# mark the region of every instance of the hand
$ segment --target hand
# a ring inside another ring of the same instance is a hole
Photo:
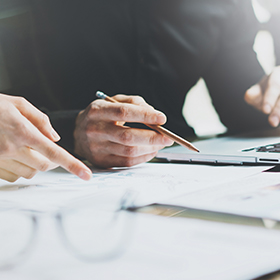
[[[56,167],[60,165],[70,172],[82,178],[87,180],[91,178],[91,171],[85,165],[59,146],[53,142],[60,140],[59,136],[52,127],[47,116],[37,109],[23,98],[0,94],[0,178],[12,182],[16,180],[20,177],[29,178],[33,177],[38,171],[45,171]]]
[[[277,66],[272,72],[269,76],[265,76],[258,84],[256,84],[246,91],[245,95],[245,99],[247,103],[253,106],[264,113],[268,115],[268,120],[271,126],[276,127],[279,125],[280,121],[280,66]]]
[[[75,153],[85,158],[94,165],[102,167],[120,167],[131,166],[151,160],[157,153],[160,149],[173,144],[173,141],[162,135],[152,130],[131,128],[123,124],[129,122],[161,125],[166,122],[166,118],[164,114],[156,110],[145,102],[143,98],[136,96],[117,95],[112,97],[121,103],[113,103],[103,100],[96,100],[89,105],[86,109],[80,112],[76,120],[76,127],[74,132],[75,148]]]

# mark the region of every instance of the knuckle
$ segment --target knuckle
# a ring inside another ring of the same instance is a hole
[[[137,95],[136,94],[135,99],[141,102],[145,102],[145,99],[142,97]]]
[[[18,96],[14,96],[14,104],[17,104],[18,106],[24,108],[29,106],[27,105],[31,105],[30,104],[24,97]]]
[[[5,140],[1,140],[0,151],[0,156],[9,155],[13,152],[13,148],[10,144],[9,141]]]
[[[149,144],[152,145],[156,145],[158,141],[158,137],[159,135],[155,133],[154,135],[150,136],[149,140]]]
[[[17,103],[23,105],[27,104],[27,100],[23,97],[19,96],[16,96],[14,97]]]
[[[132,103],[139,104],[141,104],[146,103],[143,97],[136,95],[137,96],[132,96],[131,99]]]
[[[38,170],[43,172],[48,170],[50,166],[50,163],[45,161],[42,162],[41,161],[38,167]]]
[[[93,101],[88,107],[88,114],[91,116],[96,114],[96,112],[100,111],[102,109],[102,105],[101,105],[103,101],[104,100],[95,100],[97,101]]]
[[[20,143],[22,147],[23,142],[24,143],[26,143],[28,145],[37,145],[40,141],[34,134],[30,129],[27,124],[23,123],[18,125],[18,128],[16,128],[15,134],[17,141],[17,143]]]
[[[116,111],[117,117],[121,120],[127,120],[127,119],[129,115],[129,111],[128,107],[124,105],[119,105],[121,106],[118,106]]]
[[[124,157],[122,160],[122,166],[127,167],[131,167],[136,164],[134,164],[134,159],[129,157]]]
[[[71,173],[72,173],[76,174],[79,168],[80,167],[76,164],[72,162],[72,163],[67,164],[66,169],[67,170]]]
[[[30,134],[28,133],[29,129],[26,123],[24,122],[16,121],[14,124],[14,131],[16,135],[16,137],[20,139],[22,138],[26,139],[25,138]]]
[[[60,155],[60,154],[59,150],[52,147],[48,147],[46,150],[46,157],[52,161],[58,159]]]
[[[99,105],[98,107],[98,101],[96,101],[92,102],[89,106],[89,110],[92,111],[96,111],[94,110],[98,109]]]
[[[123,130],[121,134],[120,133],[119,138],[120,142],[127,145],[133,142],[133,137],[132,133],[128,130],[130,129],[127,129]]]
[[[145,121],[149,122],[151,120],[151,116],[150,112],[146,111],[148,110],[143,110],[142,113],[144,120]]]
[[[50,125],[50,120],[48,116],[46,114],[42,113],[41,116],[41,117],[40,121],[43,126]]]
[[[125,146],[124,149],[124,155],[130,157],[132,157],[136,155],[137,154],[137,150],[138,150],[136,146]]]

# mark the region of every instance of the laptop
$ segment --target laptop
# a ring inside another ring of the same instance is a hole
[[[252,165],[271,164],[275,165],[280,164],[280,128],[272,129],[266,131],[246,133],[234,136],[225,136],[192,142],[200,151],[199,153],[191,151],[181,146],[175,146],[161,150],[156,157],[156,158],[168,161],[169,162],[183,162],[211,164],[235,164],[240,165],[247,164]]]

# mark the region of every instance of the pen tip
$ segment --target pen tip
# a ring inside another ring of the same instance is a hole
[[[195,146],[192,145],[193,152],[194,151],[200,153],[200,149],[199,151]]]

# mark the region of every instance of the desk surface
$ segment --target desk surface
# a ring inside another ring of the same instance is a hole
[[[164,165],[165,169],[160,166],[157,170],[159,174],[155,177],[154,170],[149,167],[144,169],[140,168],[138,174],[136,170],[132,169],[120,171],[121,172],[97,173],[93,176],[94,184],[91,182],[84,182],[60,169],[55,170],[50,173],[46,173],[38,174],[34,180],[25,181],[21,180],[14,184],[4,184],[2,187],[2,199],[9,201],[18,201],[28,203],[29,208],[31,204],[37,210],[43,207],[43,210],[62,205],[73,199],[77,198],[77,192],[79,192],[79,196],[86,196],[106,190],[113,186],[118,195],[123,196],[123,187],[129,183],[135,187],[140,187],[144,186],[148,194],[144,193],[144,197],[148,196],[153,193],[148,192],[154,188],[155,182],[158,183],[161,179],[161,173],[166,171],[170,173],[170,165]],[[158,205],[153,205],[140,208],[136,211],[170,217],[183,217],[191,219],[197,219],[227,223],[256,226],[261,227],[280,229],[280,225],[270,220],[264,220],[256,218],[252,218],[241,216],[217,213],[187,208]],[[280,271],[266,276],[257,279],[280,279]],[[217,168],[211,169],[209,179],[216,179],[216,175]],[[169,183],[178,172],[176,169],[175,175],[164,181],[168,187]],[[42,199],[45,201],[44,205],[38,204]],[[132,170],[133,170],[136,176],[132,178]],[[169,188],[164,188],[168,195]],[[277,175],[277,183],[279,183],[279,175]],[[160,185],[160,191],[163,192],[162,185]],[[278,206],[278,198],[276,197],[277,208]],[[116,199],[116,194],[112,192],[112,194]],[[269,264],[269,257],[265,259]],[[150,181],[151,176],[156,178]],[[278,241],[278,235],[276,231],[276,238]],[[277,262],[275,267],[279,267]],[[106,176],[106,182],[103,181]],[[172,187],[172,193],[175,191]],[[277,187],[277,192],[280,194]]]

